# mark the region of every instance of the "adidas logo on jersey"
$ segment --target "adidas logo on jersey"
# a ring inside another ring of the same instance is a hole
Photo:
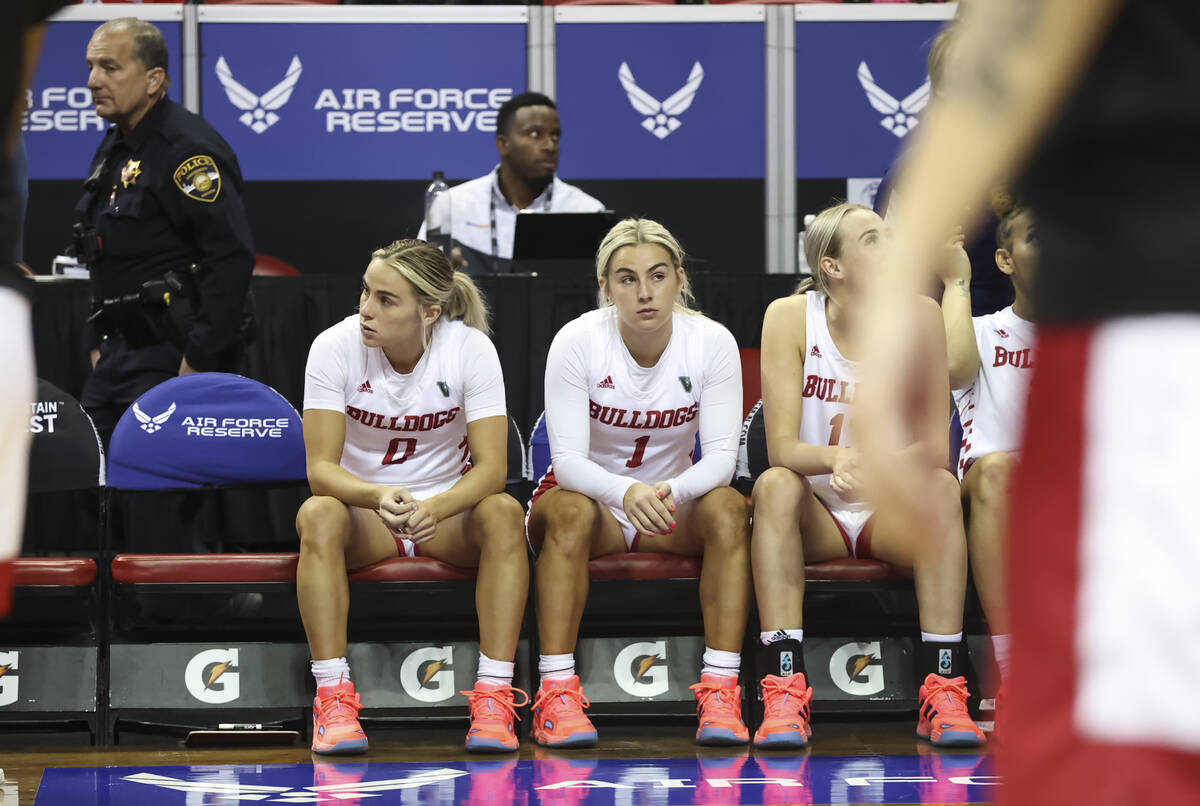
[[[821,351],[819,349],[817,345],[813,345],[810,351],[810,356],[820,358],[822,357]]]
[[[597,388],[610,389],[615,389],[611,376],[610,374],[603,380],[597,384]]]
[[[369,380],[365,380],[358,388],[358,393],[373,393],[373,390],[370,384]]]
[[[1003,329],[998,328],[994,331],[1001,337],[1004,338],[1008,338],[1009,334]]]

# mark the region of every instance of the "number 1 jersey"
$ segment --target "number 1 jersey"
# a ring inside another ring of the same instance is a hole
[[[311,346],[306,369],[304,408],[344,412],[346,431],[340,465],[360,479],[375,484],[406,486],[417,498],[426,498],[449,489],[468,469],[467,423],[481,418],[506,415],[503,375],[494,345],[484,333],[457,320],[437,320],[428,347],[410,374],[401,374],[393,368],[381,349],[363,344],[358,315],[352,315],[321,333]]]
[[[584,314],[560,329],[548,353],[545,383],[546,420],[555,480],[564,488],[579,492],[618,510],[631,483],[669,481],[677,505],[704,494],[718,486],[728,484],[734,468],[741,421],[741,368],[736,342],[725,327],[701,315],[674,311],[670,341],[654,367],[641,367],[634,360],[619,333],[617,311],[610,306]],[[702,458],[694,465],[692,456],[697,433],[700,437]]]

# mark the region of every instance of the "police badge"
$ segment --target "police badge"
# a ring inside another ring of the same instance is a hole
[[[123,187],[127,188],[132,184],[136,184],[137,177],[141,175],[140,165],[141,161],[130,159],[122,168],[120,177]]]
[[[190,198],[204,202],[214,202],[218,197],[221,187],[221,178],[216,164],[211,156],[199,155],[187,159],[174,170],[173,179],[178,188]]]

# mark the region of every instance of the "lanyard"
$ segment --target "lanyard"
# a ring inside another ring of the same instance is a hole
[[[493,260],[498,259],[498,236],[496,202],[496,196],[498,185],[498,170],[496,176],[497,185],[493,186],[490,196],[490,220],[491,254]],[[554,181],[553,177],[545,192],[545,199],[542,212],[550,212],[553,193]]]

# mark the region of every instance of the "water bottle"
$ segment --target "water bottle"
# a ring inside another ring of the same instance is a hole
[[[432,179],[425,192],[425,209],[426,241],[440,248],[449,256],[451,248],[451,207],[448,195],[449,187],[446,182],[442,171],[434,171]]]
[[[815,218],[815,215],[809,214],[804,216],[803,220],[804,228],[798,233],[797,240],[797,274],[811,276],[813,272],[807,261],[805,247],[807,234],[807,230]]]

